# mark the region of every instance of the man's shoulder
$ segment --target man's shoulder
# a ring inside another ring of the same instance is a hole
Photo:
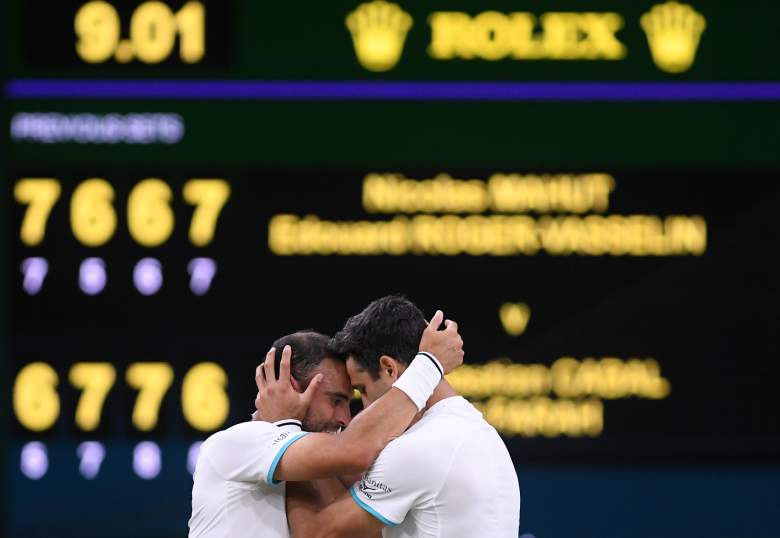
[[[393,462],[397,461],[408,466],[414,464],[429,473],[442,466],[443,460],[447,459],[446,454],[453,452],[462,439],[467,435],[472,426],[467,419],[456,416],[438,416],[424,417],[403,434],[390,442],[380,454],[383,459]]]
[[[273,465],[273,459],[290,439],[304,434],[289,429],[281,428],[271,422],[251,421],[238,424],[214,434],[207,439],[201,447],[199,458],[207,461],[224,480],[255,483],[265,479],[269,470]]]
[[[452,457],[464,442],[481,438],[490,437],[496,432],[470,403],[459,397],[447,403],[447,408],[434,409],[430,415],[425,416],[402,435],[390,442],[380,455],[385,461],[394,462],[408,466],[413,465],[429,476],[439,470],[446,472]]]
[[[464,398],[457,396],[440,401],[423,416],[421,420],[412,426],[404,435],[400,436],[398,440],[406,438],[406,442],[413,443],[415,439],[438,440],[450,443],[456,439],[465,437],[475,430],[491,427],[483,418],[481,414]]]

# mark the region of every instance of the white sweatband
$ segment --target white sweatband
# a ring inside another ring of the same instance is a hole
[[[395,387],[404,392],[413,402],[419,411],[425,407],[426,403],[439,383],[443,378],[443,369],[439,361],[432,354],[425,352],[418,352],[409,366],[393,385]]]

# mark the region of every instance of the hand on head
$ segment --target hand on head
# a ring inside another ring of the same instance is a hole
[[[435,356],[443,366],[445,375],[450,372],[462,364],[464,356],[463,345],[463,340],[458,332],[458,326],[455,321],[449,320],[444,321],[445,329],[441,331],[439,329],[445,316],[441,310],[437,310],[435,314],[431,319],[422,335],[419,347],[419,351],[425,351]]]
[[[297,384],[291,375],[291,366],[292,350],[290,346],[284,346],[277,379],[275,361],[276,349],[272,347],[266,355],[264,362],[257,367],[255,377],[258,390],[257,398],[255,403],[261,420],[269,422],[275,422],[285,419],[291,418],[303,420],[320,383],[322,379],[322,374],[318,374],[312,379],[304,393],[297,390]]]

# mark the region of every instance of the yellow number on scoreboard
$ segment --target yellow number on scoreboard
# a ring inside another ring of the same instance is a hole
[[[143,63],[154,64],[162,62],[169,58],[175,46],[177,34],[180,38],[180,57],[184,63],[196,63],[203,59],[205,52],[205,7],[201,1],[189,1],[176,13],[164,2],[154,0],[143,2],[132,13],[129,24],[129,39],[121,39],[121,21],[117,11],[109,2],[94,0],[85,4],[77,11],[74,21],[74,29],[77,37],[76,50],[81,59],[90,63],[101,63],[113,58],[122,63],[137,59]]]
[[[13,389],[13,405],[16,416],[20,423],[29,430],[38,432],[47,430],[53,426],[59,416],[60,408],[60,401],[56,389],[59,379],[54,369],[48,364],[41,362],[36,362],[25,366],[17,375]]]
[[[189,232],[190,241],[197,246],[204,246],[209,244],[213,239],[218,218],[231,193],[230,185],[225,180],[219,179],[193,179],[184,184],[183,195],[186,202],[196,206]]]
[[[76,363],[71,368],[69,375],[70,382],[75,387],[83,390],[76,409],[75,421],[78,427],[85,431],[93,431],[99,426],[104,402],[109,391],[115,383],[116,375],[114,366],[109,363]]]
[[[220,366],[212,362],[196,364],[185,376],[182,389],[182,407],[185,418],[192,427],[205,432],[217,430],[226,421],[229,411],[229,400],[225,390],[228,379],[226,374]]]
[[[135,427],[142,431],[150,431],[157,425],[161,403],[173,380],[173,369],[169,363],[135,363],[129,366],[126,376],[127,382],[131,387],[139,390],[132,416],[132,421]]]
[[[71,227],[76,238],[85,246],[94,247],[101,246],[111,239],[116,229],[117,219],[116,213],[112,205],[115,195],[113,187],[106,181],[102,179],[92,178],[84,181],[76,188],[71,198]]]
[[[76,46],[77,53],[83,60],[89,63],[101,63],[112,57],[118,45],[121,29],[119,16],[115,8],[109,3],[102,1],[90,1],[82,6],[75,15],[74,27],[78,40]]]
[[[130,193],[127,203],[127,222],[130,234],[136,242],[145,247],[156,247],[166,242],[172,235],[175,225],[175,215],[171,206],[173,191],[167,183],[159,179],[151,178],[139,182]],[[80,183],[73,192],[70,202],[70,220],[72,231],[77,240],[87,247],[98,247],[104,245],[114,236],[117,225],[117,214],[114,207],[115,189],[105,179],[91,178]],[[187,203],[196,206],[189,229],[189,239],[195,246],[206,246],[213,241],[219,216],[231,195],[230,183],[222,179],[191,179],[184,184],[183,197]],[[14,190],[16,202],[28,205],[20,230],[21,241],[28,246],[36,246],[44,240],[48,218],[61,193],[59,180],[51,178],[25,178],[17,181]]]
[[[45,236],[47,221],[53,207],[59,198],[61,193],[60,183],[56,179],[46,178],[24,178],[15,183],[14,194],[16,201],[29,206],[23,219],[20,234],[21,241],[28,246],[35,246],[41,243]]]
[[[168,184],[158,179],[146,179],[137,184],[132,191],[128,200],[128,225],[130,233],[135,240],[142,246],[151,247],[159,246],[170,238],[174,228],[175,218],[170,205],[173,194]]]
[[[148,1],[140,5],[133,13],[130,24],[130,37],[134,47],[136,55],[140,61],[151,64],[161,62],[167,58],[173,50],[176,38],[176,20],[172,11],[166,4],[158,1]]]
[[[204,5],[200,2],[192,1],[185,4],[182,8],[176,15],[176,20],[178,27],[180,38],[180,58],[186,63],[195,63],[201,60],[205,54],[205,10]]]

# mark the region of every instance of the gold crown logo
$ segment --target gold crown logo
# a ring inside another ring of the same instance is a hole
[[[386,71],[394,67],[400,59],[407,33],[413,24],[412,17],[401,9],[397,4],[387,2],[383,0],[376,0],[369,3],[362,4],[346,17],[346,24],[351,34],[358,60],[363,67],[369,70],[379,72]]]
[[[672,73],[680,73],[688,70],[693,65],[699,44],[700,38],[706,27],[706,21],[704,17],[690,6],[673,1],[669,1],[663,4],[654,6],[650,11],[642,16],[641,25],[647,36],[654,62],[660,69]]]

